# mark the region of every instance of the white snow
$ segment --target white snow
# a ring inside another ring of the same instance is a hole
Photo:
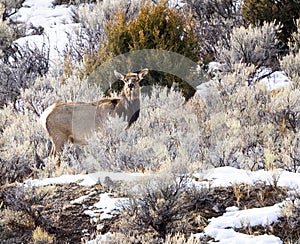
[[[118,180],[129,181],[133,181],[138,180],[145,175],[141,173],[124,173],[110,172],[100,171],[102,172],[98,172],[89,174],[68,175],[64,175],[57,177],[50,178],[46,178],[41,180],[32,180],[30,179],[24,182],[26,184],[32,186],[44,186],[54,184],[67,184],[77,182],[82,186],[92,186],[100,182],[104,182],[106,176],[107,177],[108,177],[115,181]]]
[[[229,211],[224,214],[220,217],[216,218],[212,218],[210,224],[206,228],[206,232],[211,231],[217,228],[218,229],[222,228],[223,229],[230,227],[231,228],[241,228],[249,226],[255,226],[259,225],[266,226],[275,222],[278,221],[278,217],[280,216],[280,207],[283,204],[275,204],[277,205],[266,207],[260,208],[256,208],[244,210],[240,210],[236,209],[235,211]]]
[[[223,72],[221,71],[223,70],[225,65],[221,63],[213,61],[208,64],[208,69],[207,73],[211,75],[213,75],[219,72]]]
[[[233,228],[241,228],[251,226],[257,226],[261,225],[265,227],[275,222],[277,222],[280,216],[282,203],[273,206],[260,208],[256,208],[244,210],[239,210],[236,207],[227,209],[226,213],[219,217],[210,219],[210,223],[208,225],[205,229],[205,234],[215,238],[216,241],[220,241],[220,243],[282,243],[280,239],[272,235],[264,235],[258,236],[248,235],[236,232]]]
[[[50,49],[50,60],[54,61],[59,58],[66,46],[69,41],[67,33],[72,34],[76,28],[80,28],[78,24],[73,23],[72,11],[73,7],[68,6],[64,5],[53,6],[53,0],[25,0],[22,6],[17,13],[10,17],[11,21],[18,23],[24,23],[26,27],[26,33],[28,36],[20,38],[14,42],[22,46],[27,43],[32,46],[36,45],[41,50],[45,43]],[[44,27],[44,35],[32,35],[32,27],[38,28],[39,27]]]
[[[215,238],[218,244],[254,244],[252,243],[259,244],[279,244],[283,242],[277,237],[272,235],[266,235],[266,234],[258,236],[244,234],[242,233],[236,232],[232,229],[221,229],[223,230],[219,230],[219,231]],[[198,235],[193,235],[197,237]],[[201,235],[198,237],[201,238]],[[213,242],[208,242],[211,243],[215,243]]]
[[[92,176],[79,174],[77,175],[63,175],[58,177],[50,178],[46,178],[42,180],[28,180],[23,183],[30,185],[31,186],[37,186],[37,187],[49,185],[54,184],[67,184],[77,182],[79,182],[79,185],[86,186],[91,186],[96,184],[96,180],[91,177]]]
[[[259,181],[264,182],[271,184],[278,180],[277,184],[279,186],[283,186],[287,187],[291,189],[300,189],[300,173],[294,173],[282,170],[266,171],[262,170],[256,171],[249,171],[241,169],[237,169],[232,167],[221,167],[210,170],[204,171],[201,173],[195,173],[194,177],[201,179],[206,179],[206,181],[198,182],[199,186],[208,185],[212,187],[225,186],[232,186],[233,184],[237,184],[244,183],[252,185]]]
[[[85,210],[84,213],[90,217],[91,218],[92,218],[96,217],[96,213],[94,211],[90,210]]]
[[[112,197],[109,193],[102,193],[104,194],[100,194],[100,201],[91,206],[87,207],[89,208],[83,212],[87,215],[96,223],[100,220],[109,219],[120,212],[120,208],[117,203],[119,203],[127,201],[127,198],[116,198]],[[81,201],[85,199],[86,197],[87,196],[83,196],[85,197],[84,199],[80,198],[71,201],[71,204],[76,204]],[[101,230],[102,225],[101,224],[96,227]]]
[[[70,203],[73,204],[82,204],[82,202],[86,199],[87,199],[91,196],[97,193],[94,191],[92,192],[91,192],[87,195],[85,195],[71,201]]]
[[[100,195],[100,201],[94,204],[91,208],[95,208],[97,209],[96,212],[99,212],[99,209],[101,213],[100,218],[100,220],[112,218],[114,213],[118,213],[120,209],[117,205],[118,202],[127,201],[127,198],[114,198],[109,195],[111,194],[105,193]]]
[[[272,69],[263,67],[257,71],[255,76],[253,80],[255,81],[258,80],[261,84],[265,84],[266,85],[266,89],[269,91],[281,89],[288,87],[291,83],[291,81],[287,76],[284,71],[278,71],[272,72]],[[267,76],[261,79],[260,78],[264,76]]]

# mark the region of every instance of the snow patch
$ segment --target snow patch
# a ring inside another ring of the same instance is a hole
[[[9,18],[12,22],[25,24],[26,34],[27,36],[20,38],[15,41],[16,44],[23,46],[27,43],[31,46],[35,46],[40,49],[45,45],[50,48],[50,60],[53,61],[60,58],[61,54],[69,42],[68,34],[72,35],[75,30],[79,28],[79,24],[75,24],[73,21],[73,14],[74,6],[61,5],[53,6],[53,0],[26,0],[16,14],[13,15]],[[43,35],[32,35],[32,29],[39,29],[43,28]]]
[[[212,237],[217,241],[221,243],[283,243],[278,237],[271,235],[266,235],[256,236],[239,233],[234,230],[236,228],[242,228],[250,226],[257,226],[261,225],[264,227],[278,221],[280,216],[281,208],[284,203],[280,203],[270,207],[256,208],[244,210],[239,210],[235,207],[231,208],[225,213],[220,217],[209,219],[210,223],[208,225],[204,230],[205,234]]]
[[[96,192],[94,191],[92,192],[91,192],[87,195],[85,195],[71,201],[70,203],[73,204],[82,204],[82,202],[86,199],[87,199],[91,196],[96,194]]]
[[[249,171],[241,169],[237,169],[232,167],[227,166],[204,171],[200,173],[192,174],[195,178],[201,180],[194,183],[201,187],[206,186],[215,187],[219,187],[221,186],[226,187],[231,186],[235,184],[245,183],[250,185],[254,185],[255,183],[260,181],[269,184],[273,184],[276,180],[278,186],[287,187],[291,189],[300,189],[300,180],[299,173],[294,173],[282,170],[267,171],[263,170],[255,171]]]
[[[147,175],[148,174],[136,173],[119,173],[111,172],[99,171],[99,172],[88,174],[68,175],[64,175],[57,177],[50,178],[46,178],[41,180],[35,179],[33,180],[31,179],[24,181],[24,184],[30,186],[37,186],[37,187],[49,185],[54,184],[64,184],[77,183],[82,186],[92,186],[99,183],[100,182],[104,182],[105,178],[108,177],[112,180],[122,180],[127,182],[131,181],[135,181],[139,180]]]
[[[212,232],[216,229],[237,228],[241,228],[251,226],[256,226],[261,225],[265,227],[266,226],[278,221],[280,216],[281,208],[284,203],[280,203],[273,206],[259,208],[255,208],[244,210],[238,210],[236,209],[232,211],[228,211],[221,216],[216,218],[211,218],[209,225],[205,229],[205,233]]]
[[[291,80],[289,79],[284,71],[277,71],[273,72],[271,68],[264,68],[266,67],[259,69],[256,73],[255,77],[252,79],[255,81],[259,81],[260,83],[265,85],[267,90],[269,91],[282,89],[290,86]],[[261,80],[261,77],[265,77],[263,78]]]
[[[119,202],[123,202],[129,200],[126,198],[114,198],[108,193],[104,193],[100,195],[100,201],[94,204],[94,205],[88,208],[90,209],[83,212],[88,215],[92,218],[96,217],[98,212],[99,214],[100,212],[100,220],[109,219],[113,217],[113,215],[119,213],[120,209],[120,208],[117,203]],[[94,221],[96,222],[98,221],[97,217]]]

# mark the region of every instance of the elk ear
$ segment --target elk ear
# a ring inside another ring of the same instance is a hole
[[[117,79],[124,81],[125,76],[117,71],[115,70],[114,69],[114,73]]]
[[[145,76],[148,74],[149,70],[146,68],[144,69],[142,69],[138,74],[139,80],[142,80],[144,77]]]

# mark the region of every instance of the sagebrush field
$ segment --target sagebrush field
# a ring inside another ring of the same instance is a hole
[[[292,175],[293,181],[300,172],[300,89],[300,50],[299,21],[300,5],[298,1],[235,0],[127,1],[68,1],[0,0],[0,111],[0,243],[101,243],[104,237],[112,243],[204,243],[223,240],[209,232],[214,224],[212,218],[223,217],[237,211],[272,207],[269,223],[251,218],[233,226],[216,226],[217,231],[228,228],[234,232],[232,241],[237,241],[246,238],[269,238],[276,243],[298,243],[300,234],[299,221],[299,181],[285,182],[282,175]],[[150,73],[141,81],[140,116],[129,128],[122,117],[112,116],[104,123],[101,131],[92,135],[84,147],[67,142],[60,156],[61,164],[59,168],[48,158],[52,144],[40,121],[42,112],[55,102],[91,102],[110,97],[119,97],[124,84],[113,76],[114,69],[124,73],[135,72],[150,67]],[[140,50],[167,51],[184,58],[178,62],[168,56],[147,56],[123,59]],[[234,177],[245,172],[253,177],[257,172],[259,180],[248,181]],[[232,170],[232,181],[217,182],[227,170]],[[81,182],[94,175],[102,175],[90,184]],[[194,66],[186,68],[183,60],[187,60]],[[203,172],[213,172],[211,177]],[[130,177],[142,177],[138,181]],[[167,70],[178,70],[169,74]],[[102,211],[110,217],[104,218]]]

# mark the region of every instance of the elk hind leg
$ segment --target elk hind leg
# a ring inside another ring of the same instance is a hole
[[[61,161],[60,159],[60,155],[63,149],[64,144],[68,141],[68,136],[62,133],[57,133],[54,138],[53,136],[51,140],[52,144],[52,148],[50,154],[50,159],[52,162],[55,161],[55,160],[58,155],[58,158],[55,163],[55,167],[59,168],[60,166]]]

